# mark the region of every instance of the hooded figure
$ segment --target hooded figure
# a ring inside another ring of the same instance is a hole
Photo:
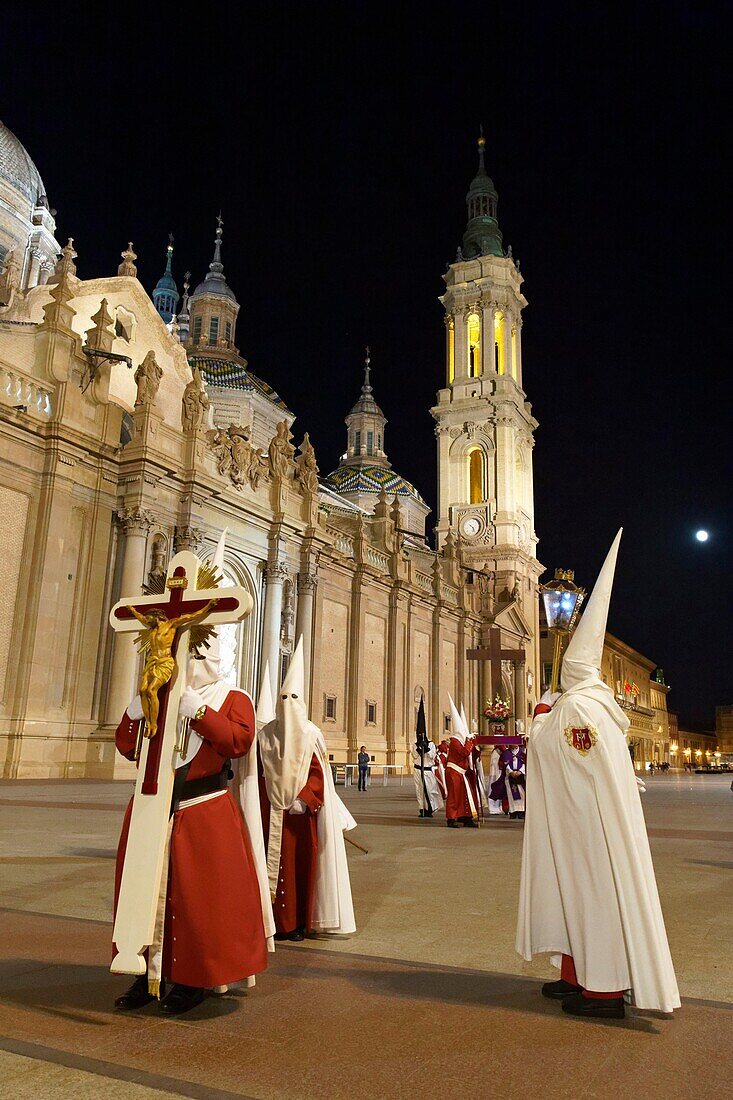
[[[154,938],[148,952],[148,972],[114,1003],[121,1010],[134,1010],[149,1002],[158,987],[162,995],[166,981],[170,985],[161,1010],[173,1016],[199,1005],[207,989],[222,991],[229,984],[245,978],[253,985],[253,975],[265,969],[274,931],[267,887],[257,786],[255,753],[256,735],[254,708],[250,696],[219,679],[219,637],[215,632],[204,658],[189,661],[189,681],[182,694],[178,713],[191,722],[186,756],[178,760]],[[139,699],[133,700],[116,732],[116,747],[126,758],[135,759],[136,721],[141,715]],[[124,822],[118,851],[116,889],[118,895],[129,826],[130,807]],[[225,531],[212,563],[223,568]],[[236,772],[231,793],[228,786],[232,765]]]
[[[628,719],[599,675],[609,603],[620,538],[620,530],[603,565],[588,605],[565,653],[561,677],[562,695],[538,707],[530,731],[527,776],[527,801],[516,946],[525,961],[542,952],[559,953],[551,961],[561,967],[561,981],[545,984],[544,995],[563,999],[562,1008],[573,1015],[623,1017],[625,996],[640,1008],[671,1012],[680,1001],[659,900],[637,782],[627,746]]]
[[[303,646],[300,638],[275,704],[273,716],[259,729],[259,748],[261,763],[260,796],[267,848],[267,869],[278,939],[302,940],[306,931],[349,933],[356,931],[343,833],[357,824],[336,793],[326,747],[321,731],[308,718],[304,692]],[[267,718],[267,702],[261,701],[258,712]]]
[[[475,784],[475,772],[472,767],[472,754],[476,745],[492,743],[493,739],[489,737],[470,736],[464,717],[459,713],[451,696],[449,695],[452,728],[445,768],[446,798],[446,824],[450,827],[478,827],[480,808],[479,796]],[[469,777],[469,766],[472,772]]]
[[[412,750],[415,786],[420,817],[432,817],[435,811],[442,808],[443,802],[436,775],[437,763],[437,750],[435,744],[427,736],[424,701],[421,696],[416,725],[416,740]]]

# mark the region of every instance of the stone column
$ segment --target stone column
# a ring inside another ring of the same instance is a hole
[[[525,734],[528,728],[528,724],[526,698],[526,666],[525,662],[513,661],[514,673],[515,724],[516,719],[521,719]]]
[[[481,329],[482,361],[482,374],[496,373],[495,335],[494,324],[496,305],[495,301],[483,302]]]
[[[305,697],[310,707],[311,672],[313,633],[314,606],[317,583],[316,575],[307,571],[298,575],[298,598],[296,618],[296,644],[299,636],[303,637],[303,651],[305,675]]]
[[[522,387],[522,356],[521,347],[522,325],[521,316],[515,320],[514,325],[516,332],[515,350],[516,354],[514,368],[514,374],[516,381],[520,388]]]
[[[138,506],[118,510],[117,518],[124,533],[123,560],[120,587],[120,598],[139,596],[145,576],[148,533],[156,518],[148,511]],[[108,725],[117,725],[137,689],[136,678],[138,659],[133,633],[116,632],[115,636],[106,711],[106,721]]]
[[[467,320],[467,311],[463,308],[454,310],[454,362],[455,366],[454,377],[454,382],[466,382],[468,378],[468,359]]]
[[[188,525],[181,525],[175,527],[174,543],[175,553],[186,550],[198,555],[204,543],[204,530],[199,528]]]
[[[281,618],[282,614],[283,584],[288,572],[283,562],[275,561],[267,564],[264,574],[266,586],[263,622],[262,655],[262,666],[264,670],[265,661],[269,662],[271,688],[273,693],[273,698],[276,698],[280,686],[278,681],[279,667]]]

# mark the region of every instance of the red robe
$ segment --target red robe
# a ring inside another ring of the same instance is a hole
[[[324,802],[324,777],[318,759],[313,755],[306,784],[297,797],[306,804],[306,812],[300,815],[284,812],[277,894],[273,906],[277,934],[286,935],[298,929],[310,930],[313,898],[315,894],[318,854],[317,814]],[[259,766],[260,800],[265,842],[267,848],[269,830],[270,808],[261,760]]]
[[[164,937],[162,974],[168,981],[203,988],[229,984],[265,970],[267,963],[267,948],[264,930],[259,887],[249,837],[239,808],[228,791],[214,799],[177,811],[172,831]],[[255,737],[255,715],[250,699],[240,692],[230,692],[219,711],[208,708],[203,719],[190,725],[205,740],[192,760],[187,779],[192,780],[221,773],[226,760],[247,755]],[[128,760],[134,757],[137,724],[125,714],[116,732],[116,747]],[[115,882],[115,912],[117,905],[132,807],[132,799],[125,814],[117,855]]]
[[[446,768],[446,785],[447,789],[446,808],[446,820],[459,820],[463,818],[471,818],[473,814],[466,789],[464,778],[474,747],[483,744],[490,744],[494,738],[487,736],[468,737],[462,744],[455,736],[450,739]],[[480,814],[480,803],[475,792],[476,810]],[[460,772],[454,769],[451,764],[460,768]],[[471,782],[471,772],[467,780]]]

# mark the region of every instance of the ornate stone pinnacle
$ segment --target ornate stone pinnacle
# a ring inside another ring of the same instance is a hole
[[[118,267],[118,275],[132,277],[136,277],[137,273],[137,269],[134,262],[137,258],[137,254],[133,251],[133,244],[130,240],[126,249],[120,254],[123,261]]]

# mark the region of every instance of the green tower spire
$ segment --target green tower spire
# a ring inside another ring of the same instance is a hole
[[[485,147],[485,139],[482,125],[478,142],[479,165],[477,173],[471,183],[466,198],[468,213],[468,220],[463,239],[462,253],[464,259],[472,259],[481,255],[490,255],[503,256],[502,235],[498,225],[497,216],[498,195],[492,180],[487,174],[484,163]]]

